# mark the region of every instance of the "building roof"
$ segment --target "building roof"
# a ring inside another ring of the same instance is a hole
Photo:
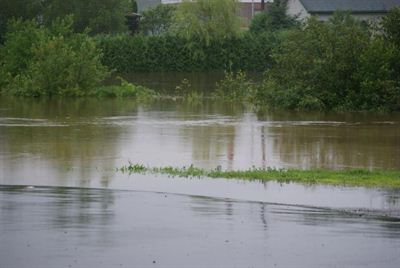
[[[389,10],[395,7],[400,7],[400,0],[300,0],[306,10],[310,13],[331,13],[339,10],[346,11],[350,11],[354,13],[385,13]]]

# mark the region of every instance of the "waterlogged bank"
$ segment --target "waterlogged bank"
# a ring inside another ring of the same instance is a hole
[[[357,186],[368,187],[389,188],[400,189],[400,171],[373,171],[358,169],[360,170],[344,170],[340,171],[332,170],[307,170],[285,169],[270,169],[272,168],[262,169],[254,168],[242,171],[238,170],[224,171],[219,168],[214,169],[210,171],[192,166],[179,168],[173,167],[149,167],[139,164],[128,163],[129,165],[122,166],[118,171],[132,173],[158,173],[181,177],[199,177],[222,178],[242,179],[247,180],[274,181],[286,183],[293,182],[307,184],[321,184],[343,186]]]

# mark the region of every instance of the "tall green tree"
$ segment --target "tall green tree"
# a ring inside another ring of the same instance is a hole
[[[252,20],[250,26],[250,31],[258,33],[266,31],[275,31],[283,29],[293,28],[294,27],[299,26],[299,24],[295,17],[290,17],[292,16],[287,15],[286,11],[287,7],[286,1],[280,1],[276,0],[271,4],[270,4],[267,10],[256,15]]]
[[[143,12],[142,15],[143,16],[139,24],[140,31],[146,34],[155,35],[159,35],[167,32],[172,24],[173,20],[174,13],[176,9],[175,6],[171,5],[160,4],[156,6]]]
[[[28,20],[36,18],[41,12],[43,6],[41,0],[1,0],[0,3],[0,43],[4,38],[7,27],[8,20],[21,18],[22,19],[28,19]]]
[[[323,23],[311,18],[303,28],[294,30],[289,33],[284,41],[275,51],[273,57],[277,64],[269,71],[267,83],[259,92],[258,100],[266,100],[269,104],[295,109],[340,109],[341,107],[357,109],[355,101],[360,89],[360,82],[355,75],[360,67],[360,57],[369,45],[370,39],[370,32],[361,23],[345,13],[336,13],[329,22]]]
[[[77,32],[82,32],[87,28],[89,28],[93,34],[100,33],[114,33],[128,30],[127,29],[125,16],[127,12],[132,10],[132,5],[130,0],[67,0],[69,1],[61,0],[46,0],[44,6],[43,17],[46,24],[50,24],[57,18],[61,18],[67,15],[74,15],[74,20],[73,29]]]
[[[179,5],[175,14],[174,24],[172,29],[178,36],[189,39],[201,39],[208,43],[212,40],[236,37],[240,35],[240,20],[237,14],[237,0],[199,0],[195,1],[183,0],[183,2]]]
[[[400,8],[397,8],[390,10],[387,15],[382,18],[382,25],[384,34],[387,39],[395,44],[400,48]]]

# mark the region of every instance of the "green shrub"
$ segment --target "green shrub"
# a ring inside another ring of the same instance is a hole
[[[153,98],[157,97],[157,94],[152,90],[145,87],[141,86],[134,85],[126,81],[120,77],[116,77],[120,80],[120,85],[103,86],[89,92],[89,96],[97,97],[104,98],[102,97],[117,98],[115,97],[122,98],[134,98],[141,101],[149,100]]]
[[[2,56],[0,60],[0,67],[3,79],[3,91],[9,94],[21,96],[51,96],[58,95],[77,96],[84,95],[88,92],[99,86],[104,79],[108,74],[107,70],[100,62],[101,54],[100,50],[96,48],[96,43],[86,33],[76,34],[71,31],[72,20],[70,17],[65,20],[58,20],[49,28],[40,27],[36,22],[29,22],[15,21],[10,24],[9,32],[6,35],[6,41],[0,52]]]
[[[247,79],[246,74],[241,71],[236,72],[238,73],[230,72],[225,72],[225,78],[216,84],[215,96],[225,99],[232,100],[246,100],[252,97],[254,89],[253,83]]]
[[[389,39],[373,33],[366,25],[352,18],[348,13],[337,13],[326,23],[319,22],[313,18],[308,21],[303,28],[290,31],[285,34],[281,46],[275,48],[272,56],[276,63],[267,73],[266,81],[258,87],[255,96],[255,102],[259,107],[274,106],[292,109],[331,110],[387,110],[391,111],[400,109],[400,84],[399,71],[400,53],[394,42]]]
[[[213,40],[208,44],[203,40],[191,41],[181,38],[169,35],[155,36],[149,36],[137,35],[132,37],[127,35],[99,36],[97,38],[98,43],[103,52],[103,57],[102,62],[110,68],[115,70],[120,73],[159,71],[188,71],[230,70],[263,71],[267,69],[271,66],[272,62],[270,55],[273,47],[276,46],[277,39],[275,34],[262,33],[258,35],[246,34],[241,37],[217,40]]]

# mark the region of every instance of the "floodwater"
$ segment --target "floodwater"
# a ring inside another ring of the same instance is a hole
[[[116,168],[131,162],[152,166],[187,166],[192,164],[201,168],[246,169],[252,167],[349,169],[356,168],[400,170],[400,114],[335,113],[307,113],[275,111],[260,115],[239,104],[206,100],[199,103],[188,103],[166,100],[143,104],[130,100],[64,99],[50,100],[15,99],[0,97],[0,219],[0,267],[115,267],[120,266],[153,267],[271,267],[275,266],[334,267],[398,267],[400,263],[400,190],[354,188],[221,179],[191,178],[175,178],[162,175],[116,173]]]
[[[0,187],[0,267],[206,267],[394,267],[400,263],[400,221],[373,217],[365,218],[327,209],[298,207],[200,197],[126,191],[99,190],[89,189]]]

